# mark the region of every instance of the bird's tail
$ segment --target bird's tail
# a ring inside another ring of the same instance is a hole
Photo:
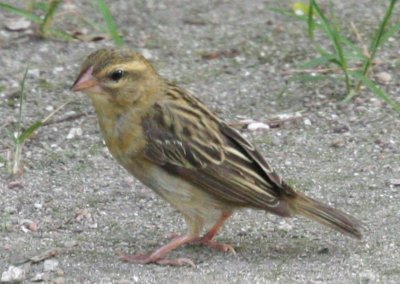
[[[289,207],[293,213],[302,215],[334,229],[342,233],[358,239],[362,239],[361,228],[361,223],[353,217],[347,214],[322,203],[307,196],[299,192],[296,192],[296,196],[289,199],[288,202]]]

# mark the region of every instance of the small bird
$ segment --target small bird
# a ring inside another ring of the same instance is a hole
[[[169,252],[184,244],[200,244],[222,251],[235,252],[231,245],[217,242],[214,237],[234,211],[243,208],[251,208],[258,209],[284,217],[292,217],[300,214],[349,236],[361,239],[361,224],[353,217],[309,197],[297,191],[280,177],[251,143],[186,90],[161,77],[155,69],[141,54],[125,49],[101,49],[89,55],[82,65],[81,70],[71,89],[75,91],[82,91],[89,96],[95,108],[101,131],[107,146],[112,155],[126,170],[168,202],[183,215],[189,231],[184,235],[176,236],[167,244],[148,254],[133,254],[118,253],[122,260],[144,264],[153,263],[164,265],[194,265],[193,261],[187,258],[165,258]],[[208,230],[202,236],[203,228]]]

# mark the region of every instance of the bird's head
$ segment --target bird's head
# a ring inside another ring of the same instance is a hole
[[[71,89],[74,91],[81,91],[89,95],[95,104],[101,101],[114,104],[120,106],[125,106],[134,104],[140,100],[143,100],[143,95],[150,96],[155,92],[158,92],[160,88],[160,77],[156,71],[152,66],[142,55],[128,50],[120,49],[100,49],[89,55],[82,65],[81,70]]]

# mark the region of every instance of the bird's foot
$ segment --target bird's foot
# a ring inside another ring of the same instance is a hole
[[[144,254],[126,254],[121,252],[117,252],[117,254],[122,261],[134,263],[145,264],[152,264],[150,263],[161,265],[182,266],[188,265],[194,267],[195,267],[195,265],[191,259],[185,258],[167,259],[169,258],[157,257],[154,253]]]
[[[203,245],[219,251],[233,253],[235,256],[236,254],[235,250],[232,245],[228,244],[220,243],[209,237],[211,236],[207,234],[202,237],[199,237],[189,242],[189,244],[194,245]],[[173,240],[182,236],[179,235],[174,233],[171,233],[167,235],[167,237]]]
[[[205,236],[203,237],[201,237],[191,242],[193,244],[197,244],[207,246],[213,249],[224,252],[229,252],[234,254],[235,256],[236,254],[235,250],[232,245],[228,244],[220,243],[212,239],[210,239]]]
[[[164,257],[171,251],[184,244],[189,243],[197,237],[190,235],[185,235],[183,236],[178,236],[174,238],[168,243],[149,254],[136,254],[132,255],[119,252],[117,253],[122,261],[144,264],[154,263],[161,265],[168,265],[179,266],[186,265],[195,266],[193,262],[190,259],[186,258],[168,259]]]

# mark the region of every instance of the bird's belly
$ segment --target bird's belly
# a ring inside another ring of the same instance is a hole
[[[206,192],[200,189],[178,177],[171,175],[158,166],[153,165],[146,168],[146,172],[142,174],[137,171],[133,174],[144,184],[155,191],[158,194],[166,200],[179,211],[187,217],[195,219],[201,218],[204,222],[204,225],[210,224],[216,222],[219,218],[222,211],[227,211],[231,209]]]

